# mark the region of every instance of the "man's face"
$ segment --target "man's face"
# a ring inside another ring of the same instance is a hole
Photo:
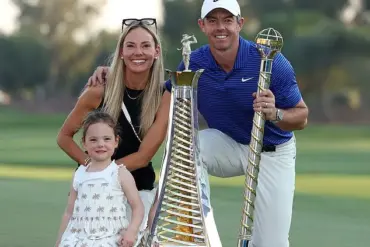
[[[224,9],[215,9],[208,14],[203,20],[201,18],[198,22],[201,29],[204,32],[208,38],[209,43],[211,47],[217,50],[224,51],[232,49],[234,45],[238,42],[239,34],[244,22],[244,18],[239,18],[239,20],[228,11]]]

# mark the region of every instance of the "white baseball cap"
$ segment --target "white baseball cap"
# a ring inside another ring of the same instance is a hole
[[[201,10],[201,17],[202,19],[206,17],[206,15],[210,13],[213,10],[217,8],[222,8],[228,11],[234,15],[234,16],[238,16],[241,15],[240,5],[238,4],[237,0],[204,0]]]

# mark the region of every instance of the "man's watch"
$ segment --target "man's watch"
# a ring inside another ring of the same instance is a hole
[[[284,114],[282,110],[281,109],[277,109],[276,112],[276,119],[271,121],[271,122],[275,124],[283,120],[283,116]]]

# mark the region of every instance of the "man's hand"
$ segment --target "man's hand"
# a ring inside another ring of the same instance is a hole
[[[261,92],[259,96],[257,98],[257,93],[253,93],[253,97],[255,98],[253,102],[253,105],[254,111],[264,113],[266,117],[266,120],[276,120],[276,114],[277,110],[275,106],[275,97],[271,90],[266,90]]]
[[[87,86],[96,86],[100,84],[101,85],[105,85],[106,81],[106,78],[108,73],[109,67],[103,66],[99,66],[94,72],[92,76],[89,79],[87,83]]]

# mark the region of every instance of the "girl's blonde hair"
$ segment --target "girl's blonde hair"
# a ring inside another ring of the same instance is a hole
[[[132,30],[139,27],[143,28],[152,35],[156,46],[161,47],[161,43],[157,33],[147,26],[142,24],[135,24],[129,26],[123,30],[119,38],[119,41],[114,52],[109,70],[104,96],[104,110],[112,116],[115,121],[117,121],[121,112],[121,107],[125,90],[124,78],[125,64],[121,57],[120,52],[127,34]],[[144,137],[155,120],[156,113],[159,107],[163,90],[164,75],[162,53],[161,51],[158,58],[154,60],[150,73],[149,81],[140,97],[143,97],[141,109],[139,136]]]

